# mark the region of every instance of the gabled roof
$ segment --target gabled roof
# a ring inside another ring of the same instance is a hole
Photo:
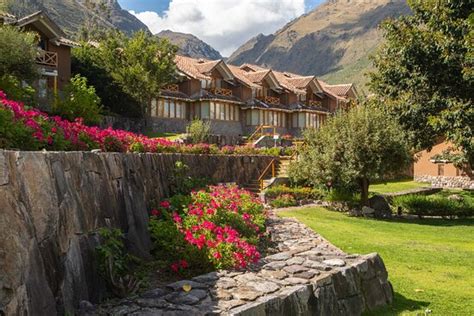
[[[199,59],[178,55],[175,58],[175,62],[177,67],[179,71],[190,77],[194,79],[203,80],[210,80],[212,79],[210,75],[211,72],[216,69],[222,74],[225,80],[233,80],[234,76],[232,72],[223,60],[215,60]]]
[[[357,90],[356,90],[354,85],[352,84],[347,84],[331,85],[319,79],[318,80],[322,87],[324,92],[331,97],[347,102],[349,98],[350,99],[349,93],[351,90],[356,97],[358,96]]]
[[[262,81],[266,80],[274,90],[280,90],[282,87],[273,70],[260,67],[255,65],[249,64],[244,64],[239,67],[241,75],[245,76],[248,80],[254,84],[257,84],[260,88]]]
[[[246,76],[246,72],[239,67],[231,65],[228,65],[229,68],[237,80],[244,84],[245,85],[251,88],[256,88],[260,87],[259,85],[255,83]]]
[[[15,24],[20,27],[23,27],[27,25],[33,25],[41,31],[47,36],[51,39],[58,39],[66,36],[64,33],[56,23],[50,19],[48,15],[42,11],[37,11],[37,12],[19,19],[17,20]]]

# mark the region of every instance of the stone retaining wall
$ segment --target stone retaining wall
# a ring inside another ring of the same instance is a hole
[[[452,177],[444,176],[435,176],[423,175],[421,176],[414,176],[414,180],[418,182],[427,182],[431,183],[432,187],[441,188],[456,188],[469,189],[474,190],[474,180],[469,177],[465,176]]]
[[[249,271],[220,271],[177,282],[164,287],[151,290],[136,298],[123,300],[117,303],[106,304],[95,308],[86,303],[80,314],[85,315],[218,315],[266,315],[270,316],[305,315],[337,316],[360,315],[366,311],[371,311],[391,303],[393,299],[393,293],[383,261],[377,254],[362,255],[347,255],[304,225],[295,220],[272,217],[269,221],[269,231],[275,244],[275,253],[264,258]],[[183,288],[190,286],[190,290],[186,292]]]
[[[133,154],[74,152],[28,152],[0,151],[0,315],[50,315],[72,313],[82,299],[98,303],[105,288],[98,275],[94,257],[97,244],[96,230],[108,222],[113,227],[121,228],[126,234],[129,249],[136,255],[148,257],[150,248],[150,241],[147,229],[148,211],[153,200],[159,200],[169,193],[169,181],[175,162],[180,160],[187,164],[192,175],[209,177],[216,181],[244,183],[257,178],[273,157],[255,156],[220,156],[165,154]]]

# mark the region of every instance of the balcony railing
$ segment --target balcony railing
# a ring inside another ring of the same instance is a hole
[[[322,102],[320,101],[314,100],[310,100],[307,102],[308,106],[321,107],[322,107]]]
[[[170,84],[166,85],[163,89],[163,90],[173,92],[179,92],[179,85],[177,84]]]
[[[40,65],[55,67],[59,66],[58,65],[58,54],[55,52],[46,51],[42,50],[39,50],[39,52],[36,58],[36,63]]]
[[[208,90],[211,94],[225,96],[232,96],[232,90],[223,88],[209,88]]]
[[[264,97],[258,97],[256,98],[268,104],[275,105],[279,105],[280,103],[280,99],[277,97],[266,96]]]

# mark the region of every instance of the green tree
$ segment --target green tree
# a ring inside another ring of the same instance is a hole
[[[289,172],[291,178],[297,182],[304,181],[315,186],[324,185],[330,183],[333,188],[347,188],[360,187],[362,205],[367,205],[369,184],[376,180],[381,180],[402,170],[411,161],[403,131],[397,122],[382,110],[372,105],[367,105],[355,107],[346,112],[340,112],[326,122],[319,130],[313,129],[304,130],[304,137],[306,145],[301,151],[301,155],[297,162],[291,165]]]
[[[410,143],[416,149],[430,148],[441,136],[452,142],[470,164],[474,166],[474,108],[472,103],[474,92],[472,69],[473,59],[473,23],[468,20],[474,9],[474,2],[457,0],[453,1],[439,0],[415,1],[408,1],[414,14],[385,22],[383,26],[385,41],[373,59],[376,70],[371,75],[370,87],[382,105],[387,108],[399,121],[407,132]]]
[[[59,115],[67,119],[72,121],[77,118],[83,118],[84,122],[90,125],[99,123],[101,118],[100,114],[101,110],[100,99],[97,95],[94,87],[87,84],[87,79],[76,74],[71,80],[64,90],[64,96],[58,103],[56,110]]]
[[[37,48],[38,39],[36,34],[31,32],[21,32],[18,28],[11,26],[5,25],[0,27],[0,61],[0,89],[4,91],[10,98],[23,101],[30,101],[33,99],[34,91],[31,87],[26,86],[21,82],[32,83],[39,75],[38,69],[35,63],[35,59],[38,53]]]
[[[105,90],[96,85],[116,86],[131,99],[135,100],[139,107],[139,113],[143,116],[146,112],[151,99],[158,94],[163,86],[174,80],[176,70],[174,60],[177,48],[165,39],[159,39],[143,31],[137,32],[130,38],[118,31],[112,30],[96,48],[84,46],[75,50],[73,54],[80,67],[73,69],[88,78],[97,88],[101,92]],[[93,80],[96,69],[100,77],[108,77],[112,82],[101,83]],[[81,69],[85,69],[87,73],[80,73]],[[109,99],[103,98],[104,102]]]

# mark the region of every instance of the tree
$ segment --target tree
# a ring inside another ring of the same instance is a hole
[[[5,25],[0,27],[0,61],[0,90],[2,90],[12,99],[31,102],[35,91],[30,87],[26,86],[21,82],[32,83],[34,79],[39,78],[39,73],[35,61],[37,54],[37,45],[38,39],[35,33],[21,31],[17,28],[12,26]]]
[[[188,133],[193,144],[197,144],[206,142],[208,140],[211,130],[211,126],[209,121],[203,121],[198,119],[194,119],[187,127],[187,133]]]
[[[402,170],[411,161],[403,131],[397,122],[383,111],[371,104],[362,105],[355,107],[346,112],[340,112],[330,119],[319,129],[308,129],[304,131],[304,136],[306,145],[302,150],[300,158],[290,168],[290,177],[297,181],[305,181],[316,186],[330,183],[332,187],[338,188],[359,187],[361,194],[361,205],[367,205],[369,184],[375,180],[382,180],[386,177]]]
[[[150,103],[151,98],[158,94],[163,86],[173,81],[176,71],[174,60],[177,48],[165,39],[159,39],[143,31],[136,32],[131,38],[116,30],[112,30],[100,43],[96,49],[90,48],[82,48],[75,56],[82,54],[82,60],[87,59],[91,60],[94,66],[105,71],[108,76],[119,86],[124,93],[138,102],[140,110],[142,116],[146,113],[148,104]],[[89,78],[93,75],[83,74]]]
[[[64,95],[63,99],[59,101],[56,110],[59,115],[71,121],[77,118],[82,118],[86,124],[90,125],[99,123],[101,118],[100,113],[101,112],[100,99],[97,95],[94,87],[88,85],[86,78],[76,75],[71,80],[64,90]]]
[[[474,9],[474,2],[457,0],[453,1],[437,0],[419,1],[413,0],[409,2],[414,15],[402,17],[396,20],[389,20],[382,25],[385,41],[373,59],[376,70],[371,75],[370,87],[383,106],[389,109],[390,113],[397,118],[407,132],[408,138],[412,146],[417,149],[431,148],[442,136],[453,143],[456,150],[460,151],[470,165],[474,166],[474,108],[472,102],[474,96],[473,55],[473,23],[468,20]]]

